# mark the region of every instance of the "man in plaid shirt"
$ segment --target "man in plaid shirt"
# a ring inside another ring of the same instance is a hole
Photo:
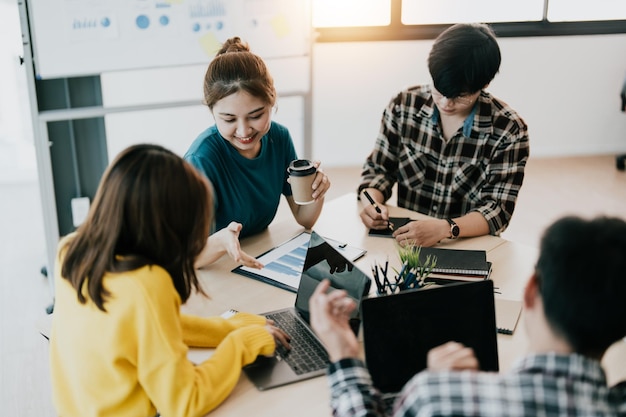
[[[373,150],[365,162],[358,191],[364,204],[361,218],[367,227],[377,229],[388,228],[388,212],[383,203],[391,197],[393,185],[397,183],[397,205],[431,216],[437,220],[413,222],[394,230],[394,237],[401,243],[411,240],[421,246],[433,246],[443,239],[501,233],[508,226],[524,176],[524,170],[529,154],[528,127],[513,109],[484,90],[499,71],[501,55],[494,33],[488,26],[480,24],[457,24],[444,31],[435,41],[427,61],[434,84],[408,88],[394,97],[384,111],[380,131]],[[362,197],[366,190],[374,204]]]
[[[386,407],[381,395],[373,386],[364,364],[359,358],[359,344],[348,323],[349,315],[356,303],[341,291],[326,292],[329,283],[326,279],[316,289],[310,301],[311,323],[327,349],[332,362],[328,370],[333,414],[338,417],[349,416],[528,416],[626,416],[626,381],[609,388],[600,361],[609,346],[626,336],[626,222],[620,219],[600,217],[592,220],[568,217],[558,221],[548,228],[542,239],[537,265],[524,290],[524,327],[528,337],[529,352],[507,373],[477,372],[478,364],[472,350],[452,341],[433,349],[428,353],[427,369],[414,376],[399,393],[391,409]]]

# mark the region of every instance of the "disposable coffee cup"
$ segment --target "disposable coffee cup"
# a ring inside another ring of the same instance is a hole
[[[291,162],[288,168],[288,172],[290,177],[290,184],[292,189],[292,193],[295,203],[301,205],[305,205],[313,203],[314,199],[312,196],[313,191],[312,186],[317,170],[311,161],[303,159],[299,159]]]

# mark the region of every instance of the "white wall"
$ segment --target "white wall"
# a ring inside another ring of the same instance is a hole
[[[626,34],[563,37],[499,38],[502,55],[501,69],[488,90],[517,110],[529,126],[531,156],[567,156],[572,155],[626,153],[626,114],[620,112],[619,92],[626,76]],[[313,46],[313,155],[327,166],[360,165],[373,147],[383,109],[391,97],[405,86],[431,82],[425,61],[433,41],[396,41],[388,42],[320,43]]]
[[[532,157],[626,153],[626,114],[620,112],[619,92],[626,75],[626,34],[566,37],[504,38],[499,39],[503,57],[501,68],[488,90],[517,110],[529,126]],[[433,41],[390,41],[384,42],[322,43],[313,45],[312,79],[313,115],[313,158],[321,160],[324,166],[360,166],[371,149],[378,131],[382,111],[389,99],[405,86],[430,82],[426,60]],[[193,106],[112,114],[105,118],[110,158],[130,143],[144,141],[161,143],[182,154],[201,130],[214,123],[207,109],[199,104]],[[130,71],[102,74],[102,81],[105,106],[123,106],[185,100],[201,101],[204,66],[195,66]],[[290,128],[299,154],[303,152],[304,106],[301,97],[280,97],[281,92],[307,91],[310,66],[308,59],[297,58],[285,61],[268,61],[279,92],[279,107],[275,119]]]
[[[182,156],[200,133],[214,123],[208,108],[201,104],[203,100],[203,80],[206,69],[205,65],[166,67],[150,69],[109,72],[101,75],[103,98],[103,105],[108,108],[138,108],[163,103],[192,103],[181,107],[167,107],[156,109],[146,109],[112,113],[105,116],[108,156],[110,161],[129,144],[143,142],[157,143],[168,148]],[[311,65],[309,57],[286,58],[266,60],[269,69],[275,79],[275,84],[279,97],[277,101],[277,110],[273,119],[287,126],[290,130],[297,152],[302,155],[304,148],[304,100],[302,94],[310,92],[310,69]]]
[[[0,183],[10,183],[26,181],[34,181],[36,177],[35,151],[33,141],[33,134],[30,121],[29,99],[25,72],[19,60],[23,50],[17,2],[10,0],[0,0]]]

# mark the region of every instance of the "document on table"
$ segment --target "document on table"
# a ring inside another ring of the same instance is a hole
[[[310,233],[303,232],[289,240],[257,257],[257,258],[265,267],[261,269],[257,269],[245,266],[240,266],[232,270],[232,272],[265,282],[292,292],[297,292],[310,238]],[[349,245],[345,243],[323,237],[325,240],[342,254],[347,260],[354,261],[366,254],[366,250]]]

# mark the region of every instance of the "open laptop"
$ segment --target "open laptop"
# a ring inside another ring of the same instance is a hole
[[[488,279],[475,282],[465,282],[407,291],[396,294],[364,299],[361,305],[363,328],[363,338],[366,363],[375,386],[383,393],[394,393],[399,391],[410,378],[426,367],[427,352],[432,348],[450,341],[456,341],[472,348],[479,362],[480,369],[486,371],[497,371],[499,367],[498,358],[493,281]]]
[[[329,361],[326,351],[309,325],[309,299],[320,281],[327,278],[331,281],[331,287],[335,289],[344,289],[359,305],[363,296],[369,292],[370,278],[356,267],[316,232],[312,232],[307,251],[294,307],[274,311],[262,314],[271,319],[291,337],[291,350],[287,351],[281,346],[277,346],[276,353],[273,357],[260,357],[253,363],[243,368],[244,372],[259,390],[264,390],[319,376],[325,374]],[[357,334],[360,323],[360,313],[358,307],[352,314],[351,323],[353,331]]]

